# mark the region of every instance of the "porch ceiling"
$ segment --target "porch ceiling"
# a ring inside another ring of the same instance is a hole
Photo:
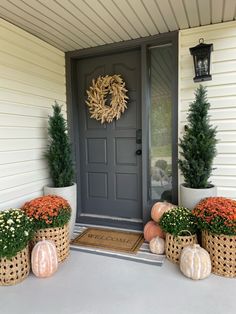
[[[235,20],[236,16],[236,0],[46,0],[0,0],[0,17],[18,26],[63,51],[68,51],[112,43],[176,30]]]

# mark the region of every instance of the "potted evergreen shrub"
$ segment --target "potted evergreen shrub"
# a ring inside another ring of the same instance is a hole
[[[212,166],[214,157],[216,156],[216,145],[217,141],[216,136],[216,128],[211,125],[209,121],[209,112],[210,104],[207,100],[206,93],[207,93],[206,88],[200,85],[195,94],[195,100],[190,105],[189,112],[187,117],[188,125],[185,126],[185,131],[182,139],[180,139],[180,155],[179,164],[180,170],[184,178],[184,182],[180,187],[180,205],[186,207],[192,210],[200,200],[208,197],[216,195],[216,187],[209,182],[209,178],[213,170]]]
[[[56,101],[53,107],[53,115],[49,117],[48,127],[49,143],[48,148],[45,154],[46,160],[47,158],[51,178],[52,180],[52,185],[44,187],[44,195],[57,195],[62,197],[68,201],[70,205],[72,210],[70,224],[69,222],[70,239],[72,235],[76,218],[77,200],[77,188],[76,183],[73,182],[74,174],[74,168],[72,158],[72,152],[71,145],[69,139],[68,133],[67,122],[63,115],[61,111],[61,105],[60,107]]]

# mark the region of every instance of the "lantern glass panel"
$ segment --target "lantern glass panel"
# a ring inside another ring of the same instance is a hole
[[[202,39],[200,39],[200,44],[194,47],[190,48],[190,53],[192,54],[194,62],[194,66],[195,74],[194,81],[197,82],[202,81],[211,80],[210,69],[210,58],[211,52],[213,49],[213,45],[211,44],[204,44]]]

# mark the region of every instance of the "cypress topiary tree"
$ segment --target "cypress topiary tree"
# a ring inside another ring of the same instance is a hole
[[[186,187],[197,189],[211,187],[210,182],[208,181],[213,169],[212,166],[214,157],[216,156],[216,145],[217,141],[216,136],[216,128],[210,125],[208,112],[210,105],[206,96],[207,92],[206,88],[200,85],[195,94],[195,101],[190,104],[189,112],[187,118],[188,124],[185,128],[185,132],[180,142],[179,146],[181,150],[180,154],[182,158],[178,160],[180,169],[184,177]]]
[[[53,115],[49,117],[48,127],[49,143],[48,149],[45,154],[49,166],[50,172],[54,187],[65,187],[73,185],[74,169],[72,159],[72,152],[68,134],[67,123],[61,112],[61,108],[56,101],[54,106],[53,104]]]

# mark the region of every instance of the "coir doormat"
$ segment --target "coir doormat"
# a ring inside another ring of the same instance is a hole
[[[122,231],[113,230],[100,228],[88,228],[78,236],[70,242],[72,245],[91,247],[102,249],[107,249],[112,251],[123,252],[133,254],[137,253],[137,252],[144,241],[143,234],[141,233]]]

